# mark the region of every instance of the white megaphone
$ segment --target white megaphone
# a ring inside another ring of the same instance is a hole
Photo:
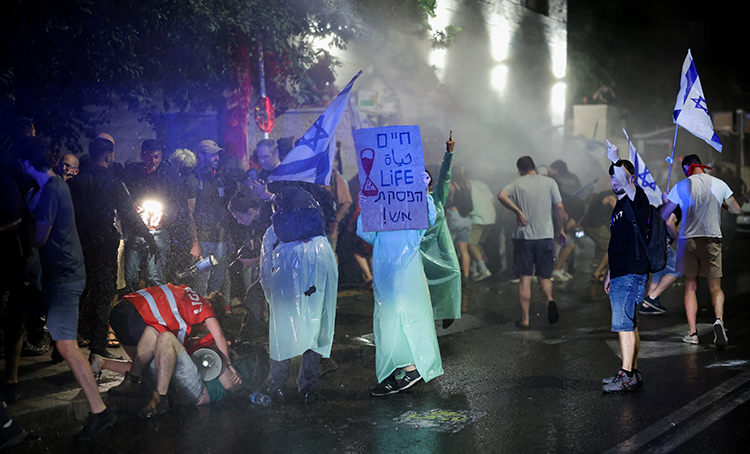
[[[220,375],[222,368],[222,361],[220,355],[212,349],[206,348],[200,348],[192,354],[191,358],[197,367],[201,378],[205,381],[209,381],[215,379]]]

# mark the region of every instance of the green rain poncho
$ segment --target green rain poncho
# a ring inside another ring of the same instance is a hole
[[[357,223],[357,234],[364,240],[373,245],[373,285],[375,302],[373,325],[376,350],[376,372],[378,382],[382,382],[398,368],[414,364],[425,382],[443,374],[428,287],[419,252],[419,245],[426,230],[407,230],[372,232],[363,232],[361,214]],[[431,226],[435,221],[435,205],[428,196],[429,219]]]
[[[436,222],[428,228],[421,242],[420,251],[425,275],[427,279],[433,311],[434,319],[459,319],[461,315],[461,275],[459,263],[445,216],[445,204],[448,196],[451,177],[451,165],[453,153],[446,152],[441,166],[439,177],[432,193],[436,210]]]
[[[269,335],[270,359],[282,361],[302,354],[309,349],[329,358],[333,341],[338,281],[338,269],[336,259],[330,244],[324,236],[318,236],[305,240],[286,242],[280,242],[274,247],[278,240],[272,225],[266,232],[263,239],[260,264],[262,285],[269,305]]]

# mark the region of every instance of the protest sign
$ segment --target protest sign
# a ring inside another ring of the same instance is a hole
[[[424,170],[424,159],[419,126],[389,126],[354,130],[353,134],[359,162],[359,178],[363,199],[360,205],[364,231],[386,231],[428,228],[427,187],[423,178]]]

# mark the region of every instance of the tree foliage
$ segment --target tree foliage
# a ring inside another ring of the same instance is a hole
[[[41,134],[52,139],[53,146],[79,151],[81,135],[93,136],[95,128],[108,120],[107,111],[118,103],[126,103],[131,109],[141,111],[146,118],[168,110],[203,111],[222,105],[225,91],[232,90],[249,73],[257,87],[257,42],[261,41],[265,52],[269,95],[283,109],[288,87],[304,83],[305,71],[317,58],[310,39],[327,36],[342,48],[355,34],[364,33],[369,26],[384,26],[388,21],[370,23],[370,19],[387,17],[423,23],[434,13],[435,0],[386,1],[274,0],[10,0],[1,7],[0,34],[3,46],[0,50],[0,103],[6,120],[19,117],[32,118]],[[238,52],[249,52],[252,65],[249,72],[238,67],[243,61]]]

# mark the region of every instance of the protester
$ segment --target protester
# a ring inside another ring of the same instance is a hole
[[[4,405],[0,405],[0,451],[23,442],[28,435],[23,429],[18,422],[14,420],[4,407]],[[0,392],[0,401],[1,403],[4,399],[2,392]]]
[[[723,320],[724,316],[724,294],[721,288],[722,267],[721,232],[721,209],[724,204],[731,213],[739,214],[741,209],[732,195],[732,191],[727,184],[705,172],[710,167],[702,165],[698,155],[691,154],[682,158],[682,168],[687,178],[677,183],[668,194],[663,196],[665,203],[660,211],[665,221],[678,205],[682,211],[682,219],[678,242],[676,271],[685,275],[685,287],[684,302],[689,328],[688,334],[682,338],[685,343],[699,344],[696,322],[698,308],[697,295],[698,275],[707,279],[715,317],[713,328],[715,346],[720,349],[726,348],[728,340]]]
[[[227,207],[229,198],[231,198],[231,186],[226,184],[224,173],[219,168],[219,153],[222,149],[213,140],[204,140],[195,146],[195,151],[200,160],[200,166],[196,173],[198,185],[194,216],[201,253],[203,257],[214,256],[219,264],[198,273],[195,278],[194,289],[204,296],[217,291],[221,291],[225,276],[228,252],[228,231],[229,213]]]
[[[533,159],[529,156],[519,158],[516,165],[521,176],[506,186],[497,196],[501,204],[516,215],[517,225],[513,238],[514,252],[514,275],[519,277],[519,297],[523,316],[515,323],[518,328],[527,328],[531,325],[529,315],[532,275],[536,275],[546,297],[548,313],[548,324],[555,324],[559,319],[558,309],[553,297],[553,284],[550,278],[553,270],[553,237],[565,245],[564,221],[566,216],[557,183],[550,178],[538,175]],[[553,210],[558,226],[554,226],[552,216]]]
[[[24,170],[36,181],[40,188],[30,201],[29,208],[34,214],[34,222],[29,224],[29,235],[33,246],[39,249],[42,269],[42,297],[47,316],[47,326],[58,351],[67,362],[89,403],[90,411],[82,430],[75,435],[75,440],[81,442],[89,441],[114,424],[117,418],[113,412],[106,407],[101,398],[90,366],[81,353],[76,340],[79,299],[85,287],[86,276],[82,251],[76,227],[73,205],[68,186],[51,169],[53,164],[51,152],[40,138],[29,138],[21,147],[21,160]]]
[[[469,254],[473,260],[470,267],[470,278],[476,282],[483,280],[492,275],[485,263],[485,255],[482,245],[496,220],[496,212],[493,203],[494,196],[487,185],[483,182],[477,179],[473,179],[469,182],[471,189],[471,195],[473,208],[471,212],[471,231],[469,237],[468,246]],[[474,273],[471,272],[475,268]]]
[[[339,165],[339,161],[334,159],[334,164],[332,170],[330,185],[326,187],[331,193],[336,207],[335,220],[329,224],[329,233],[328,238],[335,253],[336,252],[339,234],[342,229],[341,223],[348,212],[353,201],[345,179],[340,175],[337,169]]]
[[[170,229],[174,227],[177,207],[174,198],[179,194],[176,173],[170,163],[162,161],[163,149],[155,139],[148,139],[142,143],[140,157],[142,162],[128,165],[125,170],[124,182],[129,190],[143,221],[149,229],[158,247],[158,254],[151,250],[143,239],[133,235],[126,230],[125,234],[123,259],[127,294],[140,288],[140,272],[145,269],[144,281],[147,287],[166,284],[165,266],[170,253],[171,235]]]
[[[217,292],[206,299],[188,287],[168,284],[164,286],[146,288],[123,297],[112,311],[112,325],[133,362],[110,360],[95,356],[90,359],[95,370],[108,369],[125,375],[123,382],[117,387],[111,389],[109,393],[126,395],[141,394],[151,391],[151,400],[138,413],[140,417],[148,418],[169,411],[169,401],[181,406],[193,406],[219,400],[226,396],[226,391],[238,391],[242,385],[242,378],[234,367],[228,344],[213,308],[221,309],[225,301]],[[219,355],[222,363],[220,375],[215,379],[204,383],[190,355],[201,348],[209,348]]]
[[[676,271],[676,245],[678,238],[678,217],[674,214],[681,210],[678,206],[675,211],[669,217],[665,223],[667,231],[669,244],[667,252],[667,260],[665,268],[657,273],[653,273],[646,294],[639,308],[639,313],[646,315],[656,315],[666,313],[667,309],[661,304],[659,297],[662,293],[674,284],[681,274]]]
[[[465,171],[462,167],[457,173],[452,176],[449,188],[449,195],[446,204],[446,219],[455,247],[458,251],[458,257],[460,261],[462,276],[464,283],[469,283],[470,273],[471,258],[469,250],[469,243],[472,225],[471,220],[471,213],[473,210],[473,205],[471,185],[465,175]]]
[[[79,169],[80,161],[75,155],[71,154],[65,154],[60,160],[56,169],[56,173],[63,178],[66,182],[68,181],[79,173]]]
[[[198,160],[195,154],[191,151],[187,149],[178,149],[168,158],[175,166],[179,175],[180,191],[182,193],[181,202],[184,201],[180,215],[180,219],[177,223],[180,227],[175,234],[175,239],[179,245],[189,245],[190,249],[187,255],[194,261],[199,259],[201,254],[201,249],[196,229],[195,218],[196,201],[198,192],[198,181],[194,173],[195,168],[198,166]],[[185,262],[183,257],[185,251],[179,251],[178,260],[183,266],[177,268],[184,268]]]
[[[323,215],[319,205],[309,193],[299,187],[287,187],[275,195],[273,224],[264,235],[260,263],[262,285],[270,309],[269,326],[270,370],[265,389],[274,401],[282,402],[286,400],[285,387],[289,376],[290,358],[302,355],[296,390],[304,403],[314,403],[319,397],[319,383],[318,370],[321,359],[330,357],[334,331],[338,283],[338,269],[334,253],[325,236]]]
[[[594,263],[591,264],[594,271],[591,277],[592,283],[603,283],[605,279],[609,263],[609,258],[607,250],[610,237],[609,217],[616,203],[616,198],[611,192],[611,190],[606,190],[593,195],[589,203],[586,213],[581,221],[581,226],[584,230],[585,235],[594,242],[595,247],[594,256]]]
[[[434,320],[443,320],[442,324],[443,328],[448,328],[454,320],[461,317],[461,273],[458,259],[445,216],[445,203],[448,197],[451,178],[451,165],[455,143],[452,138],[452,131],[446,145],[446,149],[436,186],[430,177],[429,189],[432,193],[427,197],[432,199],[436,210],[436,222],[428,228],[420,244],[420,252],[425,275],[428,282],[430,298],[433,310]]]
[[[379,384],[370,392],[371,396],[380,397],[394,394],[412,387],[421,380],[428,381],[443,374],[442,364],[436,334],[428,286],[418,248],[426,230],[404,230],[364,232],[362,225],[362,213],[357,219],[357,234],[373,246],[373,281],[375,304],[373,319],[376,354],[376,373]],[[430,226],[435,225],[436,211],[432,199],[428,197],[428,217]],[[360,194],[360,206],[364,196]]]
[[[642,189],[633,184],[635,169],[630,161],[619,159],[617,148],[610,144],[606,154],[612,164],[609,169],[612,189],[618,199],[611,217],[611,236],[609,244],[610,268],[604,282],[604,288],[609,297],[612,309],[612,318],[611,331],[618,332],[622,362],[622,366],[615,376],[603,379],[603,390],[609,393],[635,390],[643,385],[642,377],[637,368],[640,343],[635,310],[637,305],[643,298],[648,277],[649,263],[645,248],[634,232],[633,225],[637,226],[643,238],[647,238],[650,207],[648,199]]]

